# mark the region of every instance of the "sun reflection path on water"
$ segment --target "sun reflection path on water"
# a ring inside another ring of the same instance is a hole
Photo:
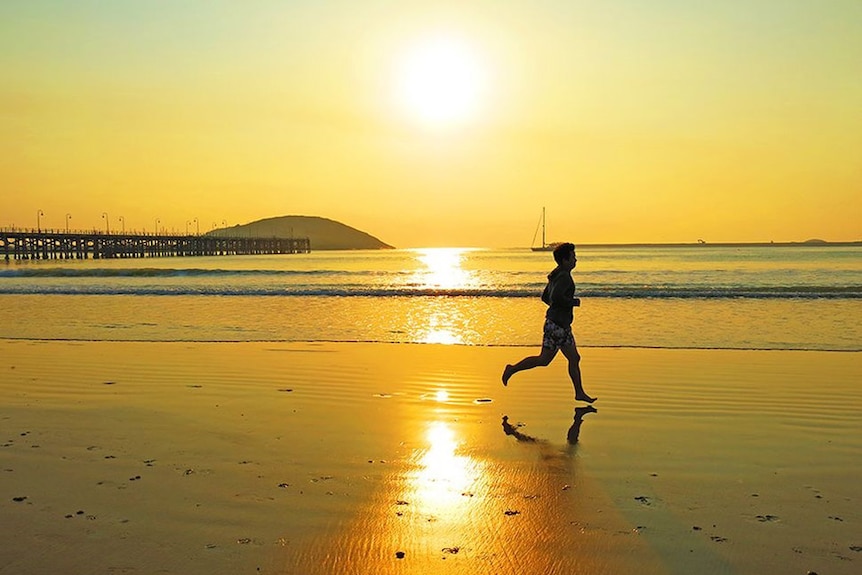
[[[451,345],[464,343],[463,338],[452,330],[448,329],[429,326],[425,334],[420,340],[424,343],[433,343]]]
[[[479,288],[480,284],[475,272],[463,268],[465,253],[470,250],[463,248],[426,248],[416,250],[417,260],[424,266],[415,272],[409,280],[410,284],[423,290],[444,293],[448,290],[467,290]],[[462,315],[460,306],[455,305],[442,307],[438,305],[434,311],[429,311],[413,329],[417,336],[417,341],[448,345],[465,343],[463,324],[465,319]]]
[[[421,288],[450,290],[459,289],[469,289],[478,287],[479,283],[475,273],[463,267],[465,253],[470,250],[464,248],[425,248],[416,250],[418,260],[424,265],[424,269],[417,270],[411,279],[411,283]]]

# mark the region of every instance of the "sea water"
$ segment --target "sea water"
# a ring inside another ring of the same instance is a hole
[[[539,346],[545,306],[538,297],[554,264],[550,253],[526,250],[436,248],[375,251],[344,251],[286,255],[11,262],[0,266],[0,339],[137,341],[341,341]],[[573,274],[582,306],[576,309],[574,331],[580,347],[628,347],[861,351],[862,347],[862,247],[826,245],[770,246],[583,246],[578,248],[578,264]]]

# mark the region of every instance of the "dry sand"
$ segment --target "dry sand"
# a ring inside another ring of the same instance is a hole
[[[815,573],[833,575],[862,573],[862,355],[853,353],[584,349],[586,391],[599,397],[596,413],[581,413],[579,428],[562,356],[550,367],[517,374],[506,389],[498,383],[501,368],[532,350],[428,345],[346,344],[208,344],[0,341],[0,573],[52,573],[301,574],[330,573],[551,573],[634,574]]]

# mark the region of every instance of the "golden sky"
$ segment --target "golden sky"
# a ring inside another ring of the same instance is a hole
[[[185,230],[190,221],[202,231],[279,215],[317,215],[341,221],[399,247],[444,246],[524,247],[530,243],[543,206],[547,207],[549,241],[616,242],[862,240],[862,3],[858,0],[726,0],[708,3],[673,0],[414,2],[368,1],[78,1],[4,0],[0,14],[0,226],[36,227],[37,217],[43,228],[81,228],[111,228]]]

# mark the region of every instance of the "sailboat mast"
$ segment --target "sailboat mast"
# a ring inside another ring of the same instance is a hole
[[[542,214],[542,248],[546,247],[545,226],[545,207],[543,207]]]

